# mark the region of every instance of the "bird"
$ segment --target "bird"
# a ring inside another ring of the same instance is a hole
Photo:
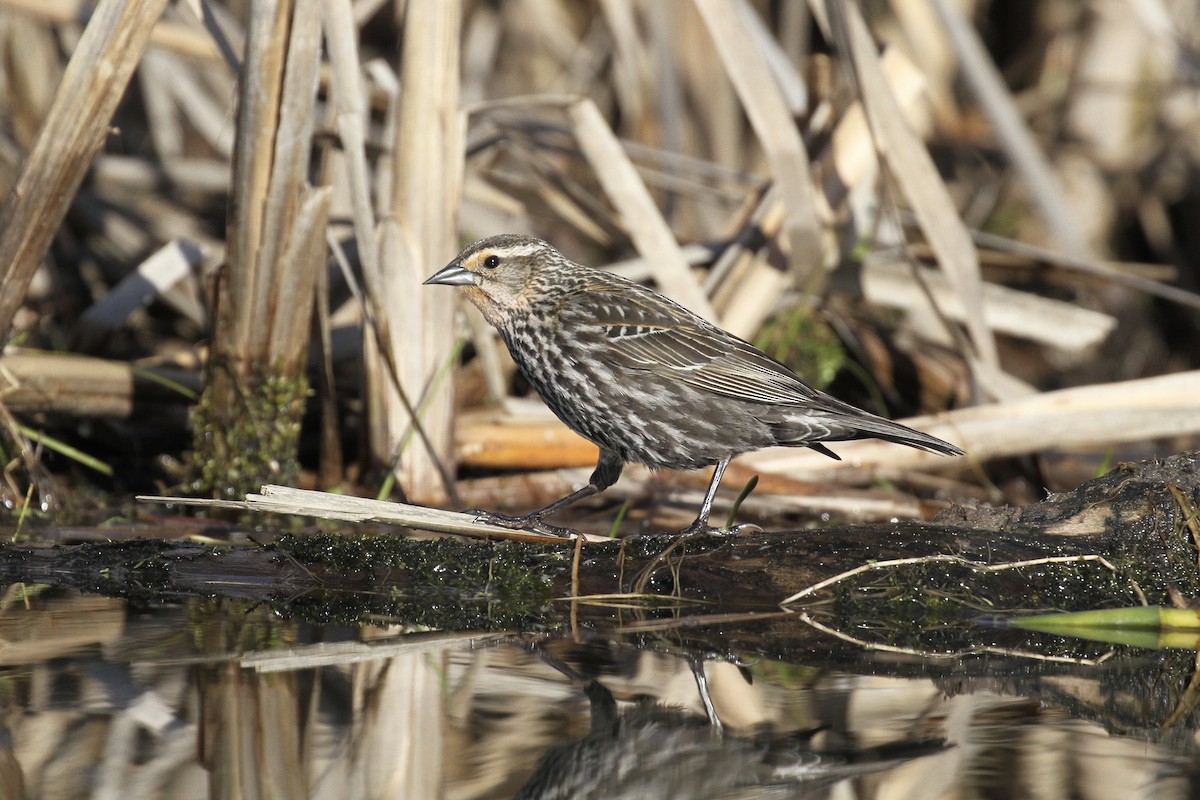
[[[656,706],[643,701],[621,710],[611,690],[593,678],[584,687],[590,710],[590,730],[583,738],[558,744],[545,751],[515,796],[515,800],[641,800],[696,800],[700,798],[792,798],[830,796],[833,784],[894,769],[919,758],[933,756],[947,749],[941,740],[911,740],[839,753],[813,749],[813,732],[759,731],[753,736],[723,731],[682,710]]]
[[[961,448],[933,436],[879,417],[810,387],[783,363],[649,288],[612,273],[573,262],[541,238],[520,234],[499,234],[475,242],[423,283],[457,287],[500,335],[523,376],[562,423],[600,447],[597,464],[587,485],[535,511],[516,516],[476,510],[478,521],[566,537],[575,532],[546,523],[544,519],[615,484],[627,462],[657,469],[692,470],[715,466],[696,520],[679,533],[709,532],[708,520],[720,481],[732,457],[770,446],[808,447],[834,459],[840,458],[823,443],[868,438],[876,438],[948,456],[966,455]]]

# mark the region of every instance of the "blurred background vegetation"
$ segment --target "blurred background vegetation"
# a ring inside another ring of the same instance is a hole
[[[525,388],[487,325],[420,283],[472,239],[509,230],[538,234],[575,259],[644,281],[763,347],[836,395],[887,415],[938,414],[923,426],[969,450],[969,463],[941,467],[894,451],[835,463],[792,453],[742,458],[742,474],[763,473],[761,514],[812,514],[797,498],[831,479],[921,498],[1024,502],[1075,484],[1112,462],[1188,450],[1200,428],[1200,301],[1195,294],[1200,260],[1200,14],[1182,0],[1046,0],[1041,2],[652,0],[234,0],[219,2],[0,0],[0,335],[0,432],[6,465],[0,493],[8,507],[77,508],[158,488],[234,498],[266,481],[447,504],[529,507],[556,496],[594,463],[594,450],[556,422]],[[633,469],[623,498],[650,500],[665,484]],[[924,514],[898,501],[850,515]]]

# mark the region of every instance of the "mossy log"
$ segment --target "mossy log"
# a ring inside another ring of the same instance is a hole
[[[1199,595],[1195,508],[1200,505],[1200,453],[1186,453],[1164,461],[1121,467],[1070,492],[1021,509],[959,508],[932,524],[904,523],[730,536],[647,536],[608,543],[551,543],[334,533],[282,534],[267,546],[243,547],[144,541],[47,547],[4,546],[0,580],[43,583],[147,600],[211,595],[271,603],[284,612],[317,621],[387,617],[451,630],[616,630],[654,637],[669,629],[687,629],[687,641],[704,643],[707,629],[722,632],[721,645],[777,655],[799,646],[810,650],[814,629],[799,621],[798,609],[834,628],[871,629],[871,640],[940,651],[977,646],[981,629],[971,623],[984,615],[1167,603],[1171,588],[1190,598]],[[901,559],[904,565],[869,567],[810,594],[785,611],[779,604],[799,590],[861,567]]]

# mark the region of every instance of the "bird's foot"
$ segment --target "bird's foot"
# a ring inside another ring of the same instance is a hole
[[[721,535],[728,535],[745,534],[764,531],[761,527],[752,523],[746,523],[720,528],[709,526],[706,520],[698,519],[689,526],[679,531],[677,535],[686,536],[698,534]]]
[[[699,534],[718,535],[722,533],[725,529],[721,528],[716,528],[709,525],[706,519],[697,519],[690,525],[678,531],[676,535],[683,536],[690,536]]]
[[[463,513],[475,516],[475,521],[491,524],[513,530],[521,530],[553,536],[567,538],[582,535],[577,531],[569,528],[551,525],[542,521],[542,515],[535,513],[520,515],[508,515],[491,512],[480,509],[469,509]]]

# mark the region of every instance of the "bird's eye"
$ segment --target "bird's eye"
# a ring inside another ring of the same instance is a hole
[[[484,268],[494,269],[500,265],[500,258],[496,255],[493,254],[488,256],[483,263]]]

